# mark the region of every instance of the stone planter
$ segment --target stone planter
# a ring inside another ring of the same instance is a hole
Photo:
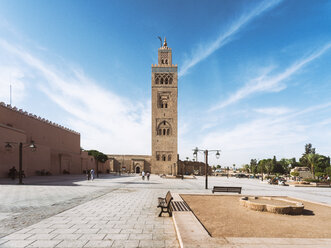
[[[303,208],[304,210],[304,206],[302,203],[281,198],[271,197],[244,197],[240,198],[240,205],[241,205],[255,211],[264,211],[277,214],[286,214],[295,215],[302,214]]]

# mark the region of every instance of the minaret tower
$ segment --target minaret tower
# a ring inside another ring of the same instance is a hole
[[[178,81],[177,66],[172,64],[172,50],[167,46],[167,42],[165,37],[162,47],[158,49],[158,65],[152,65],[152,148],[151,171],[154,174],[176,174],[175,170],[177,161],[177,141],[178,137],[177,124],[177,104],[178,92],[177,83]]]

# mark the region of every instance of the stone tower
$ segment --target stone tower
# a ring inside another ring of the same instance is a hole
[[[165,39],[162,47],[158,49],[158,65],[152,65],[152,147],[151,172],[155,174],[176,174],[175,170],[177,161],[177,106],[178,91],[177,84],[178,80],[177,69],[177,65],[172,65],[172,50],[167,45],[166,39]]]

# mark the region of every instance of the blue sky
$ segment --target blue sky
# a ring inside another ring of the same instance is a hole
[[[179,116],[179,152],[181,159],[192,158],[192,149],[197,146],[202,149],[221,149],[220,161],[210,155],[210,162],[228,166],[234,163],[238,166],[249,162],[251,158],[263,159],[275,155],[279,158],[301,157],[306,143],[312,143],[319,153],[331,156],[331,138],[331,2],[303,0],[235,1],[216,0],[202,1],[53,1],[30,1],[0,0],[0,100],[9,104],[9,84],[13,86],[13,105],[80,132],[82,148],[97,149],[105,153],[151,154],[151,88],[151,64],[157,63],[158,36],[167,37],[168,45],[173,51],[173,62],[179,66],[178,110]]]

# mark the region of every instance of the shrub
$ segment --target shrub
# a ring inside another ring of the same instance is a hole
[[[299,172],[291,172],[290,174],[295,177],[298,177],[299,176]]]
[[[326,174],[329,176],[331,176],[331,166],[329,167],[327,167],[326,170]]]
[[[316,183],[321,181],[318,179],[313,179],[307,178],[302,180],[305,180],[303,181],[310,182],[315,182]]]
[[[327,173],[321,172],[316,172],[315,175],[317,178],[324,177],[326,174]]]

